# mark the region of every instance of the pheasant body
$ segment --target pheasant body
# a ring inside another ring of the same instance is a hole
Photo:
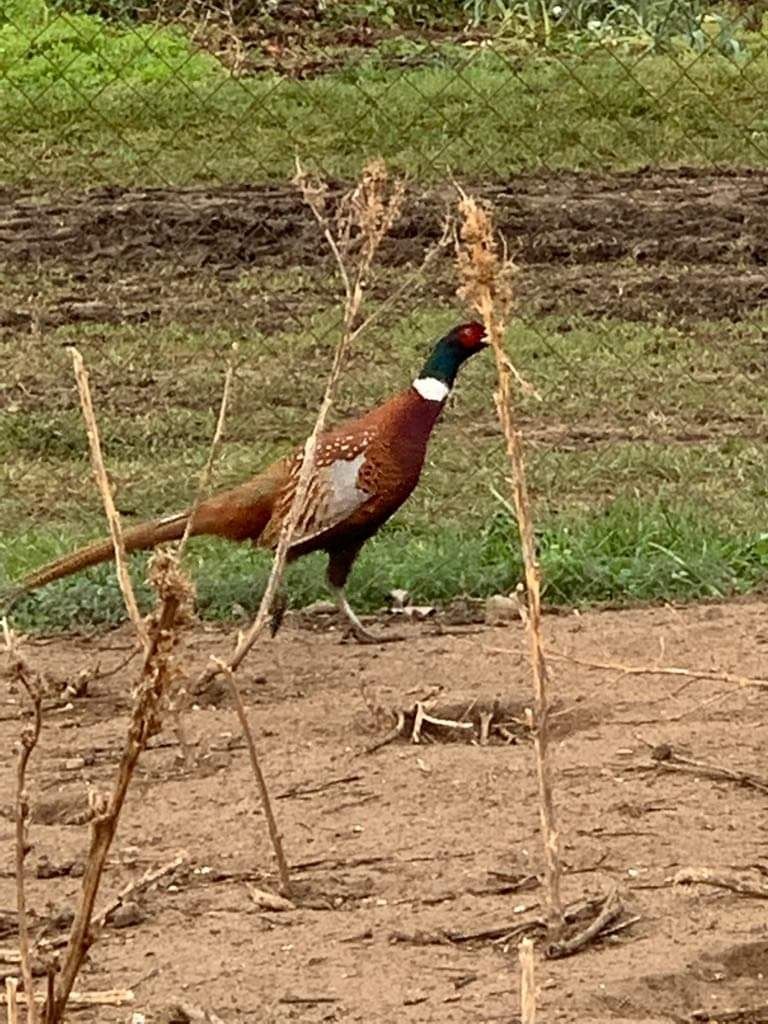
[[[431,432],[438,420],[461,362],[485,346],[483,326],[472,323],[457,327],[437,343],[419,378],[409,387],[370,412],[319,437],[307,497],[299,516],[288,555],[289,562],[319,549],[329,554],[328,581],[357,638],[371,640],[345,599],[344,589],[351,567],[362,546],[406,501],[419,481]],[[275,548],[295,494],[303,458],[303,448],[275,462],[252,479],[203,501],[194,513],[189,535],[215,535],[234,541],[250,541],[263,548]],[[37,587],[113,557],[111,540],[93,543],[46,566],[22,580],[11,595],[12,600]],[[127,551],[141,550],[183,536],[190,512],[183,512],[131,527],[124,534]]]

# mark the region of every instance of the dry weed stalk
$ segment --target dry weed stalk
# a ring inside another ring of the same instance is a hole
[[[196,494],[192,503],[183,535],[176,548],[176,559],[180,565],[191,534],[192,526],[200,504],[208,494],[214,466],[222,441],[230,397],[234,370],[231,360],[227,366],[217,421],[206,462],[201,471]],[[184,717],[184,710],[188,702],[188,695],[184,679],[180,678],[178,686],[168,696],[168,708],[185,767],[190,770],[195,764],[195,757],[187,736]],[[233,355],[237,350],[236,343],[233,347]]]
[[[103,870],[135,768],[149,738],[158,731],[170,688],[179,674],[174,661],[173,650],[177,641],[176,628],[192,607],[193,589],[179,567],[177,558],[168,551],[159,551],[154,554],[149,566],[149,581],[157,596],[156,610],[146,622],[139,614],[129,574],[119,515],[115,507],[107,473],[104,465],[98,428],[93,408],[87,372],[79,352],[73,349],[73,362],[88,435],[95,478],[110,526],[121,588],[126,608],[143,648],[143,660],[139,680],[133,691],[133,704],[127,733],[111,794],[89,793],[91,813],[91,835],[81,893],[63,957],[62,965],[46,1005],[45,1024],[60,1024],[81,966],[101,922],[93,923],[93,911]],[[30,1000],[28,1013],[35,1014],[34,1001]]]
[[[177,629],[183,618],[191,612],[193,592],[174,555],[164,549],[153,554],[149,569],[149,582],[157,596],[157,606],[148,623],[147,634],[149,643],[145,652],[139,680],[133,691],[132,711],[112,790],[108,795],[92,791],[88,794],[91,812],[91,833],[81,894],[65,951],[61,971],[56,982],[51,1024],[61,1021],[67,1001],[86,954],[96,935],[97,928],[92,927],[93,911],[102,873],[136,766],[149,738],[158,732],[167,695],[178,674],[173,653],[177,640]]]
[[[120,517],[115,506],[111,487],[102,456],[101,444],[90,392],[89,377],[81,355],[75,347],[71,351],[78,390],[89,443],[93,470],[102,499],[114,547],[117,577],[129,617],[134,627],[137,637],[146,652],[150,641],[136,601],[129,570]]]
[[[504,250],[500,254],[490,211],[460,190],[459,210],[460,224],[457,246],[458,294],[478,313],[485,325],[495,357],[498,381],[495,402],[506,445],[511,471],[512,494],[520,538],[525,572],[524,621],[528,632],[535,698],[532,722],[539,791],[540,814],[544,843],[549,935],[554,939],[563,929],[563,916],[560,886],[562,869],[548,749],[548,675],[542,639],[540,584],[540,570],[536,554],[532,514],[528,493],[521,431],[515,419],[511,381],[520,379],[504,351],[503,340],[513,299],[512,279],[516,269]]]
[[[215,462],[222,440],[231,391],[234,369],[232,362],[227,365],[217,421],[210,447],[207,460],[200,474],[197,491],[188,515],[184,533],[177,547],[177,560],[181,560],[190,536],[193,523],[199,507],[208,492]]]
[[[518,953],[521,971],[520,1000],[521,1024],[536,1024],[536,999],[534,965],[534,944],[532,938],[522,938],[518,948]]]
[[[5,983],[6,992],[7,1024],[18,1024],[19,1020],[18,1013],[18,1005],[17,992],[18,984],[17,979],[10,976],[6,976]],[[34,1018],[27,1016],[30,1021]]]
[[[28,921],[26,905],[25,862],[30,849],[28,834],[29,802],[26,777],[29,760],[38,742],[42,725],[42,696],[40,682],[19,651],[18,639],[4,617],[2,621],[3,632],[8,661],[8,677],[26,696],[32,708],[33,718],[31,726],[24,728],[20,734],[14,800],[15,836],[15,873],[21,971],[25,992],[29,996],[28,1024],[37,1024],[39,1019],[34,996],[34,987]],[[9,1022],[16,1005],[16,991],[9,988],[7,993]]]
[[[334,226],[326,218],[326,185],[310,178],[297,162],[297,171],[294,181],[322,229],[333,254],[344,289],[344,309],[341,335],[335,350],[325,390],[313,428],[304,445],[300,471],[292,503],[283,523],[267,584],[257,613],[248,630],[241,636],[229,660],[214,659],[196,681],[192,691],[199,693],[220,673],[227,678],[247,744],[279,871],[281,888],[286,896],[290,891],[290,880],[281,837],[272,808],[265,779],[259,763],[255,742],[236,678],[238,668],[270,620],[283,579],[288,553],[296,526],[305,509],[311,483],[318,439],[325,429],[327,417],[334,399],[347,351],[361,328],[355,327],[362,303],[366,280],[379,245],[398,217],[405,189],[398,180],[391,184],[385,165],[379,160],[367,165],[357,186],[342,202]]]

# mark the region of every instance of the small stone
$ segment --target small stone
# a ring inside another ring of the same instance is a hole
[[[229,768],[231,763],[231,758],[225,751],[213,751],[204,758],[205,764],[217,771]]]
[[[138,904],[134,901],[127,901],[114,910],[109,916],[108,920],[111,925],[116,928],[123,928],[135,926],[139,924],[144,920],[144,916]]]
[[[75,757],[66,759],[63,766],[65,770],[78,770],[84,768],[86,765],[86,760],[82,757]]]
[[[217,707],[224,703],[229,694],[229,688],[226,682],[218,677],[209,682],[201,693],[195,695],[196,703],[201,707]]]
[[[397,588],[390,591],[388,595],[387,594],[392,609],[402,609],[410,602],[410,595],[408,591],[400,588]]]
[[[317,600],[304,607],[301,612],[305,615],[310,616],[332,614],[338,610],[333,602],[325,600]]]
[[[52,930],[63,931],[70,927],[74,919],[74,911],[69,905],[61,905],[49,904],[47,907],[48,925]]]
[[[51,879],[66,876],[71,874],[73,862],[65,862],[57,863],[51,862],[45,854],[41,854],[37,862],[35,869],[35,874],[38,879]]]
[[[705,609],[702,613],[701,618],[705,621],[717,621],[722,619],[726,616],[724,610],[718,606],[712,606]]]
[[[518,603],[515,599],[502,595],[495,595],[487,598],[485,609],[485,621],[487,625],[492,626],[506,625],[519,620],[519,608]]]

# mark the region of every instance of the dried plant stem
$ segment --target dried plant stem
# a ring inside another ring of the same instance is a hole
[[[561,941],[552,941],[548,943],[545,953],[548,958],[555,959],[572,955],[592,942],[618,917],[622,910],[622,905],[617,886],[614,887],[605,898],[601,908],[596,917],[581,931]]]
[[[656,665],[630,665],[614,662],[594,661],[556,652],[548,651],[546,656],[553,660],[567,661],[573,664],[598,670],[618,672],[617,683],[623,676],[644,675],[664,675],[692,679],[701,679],[710,681],[731,683],[739,687],[768,687],[768,678],[750,677],[714,669],[689,669],[681,667]]]
[[[296,183],[321,227],[335,259],[344,290],[345,301],[341,335],[335,350],[325,390],[313,428],[304,445],[301,466],[292,502],[282,525],[268,581],[257,613],[249,628],[240,638],[233,653],[227,661],[214,659],[194,683],[193,692],[200,692],[219,673],[226,674],[249,750],[254,773],[279,869],[282,890],[286,895],[290,890],[290,881],[280,833],[272,809],[266,782],[260,766],[255,742],[235,674],[253,645],[266,628],[283,578],[289,550],[298,520],[304,510],[312,480],[318,439],[325,429],[327,417],[334,399],[347,351],[357,331],[354,326],[361,308],[366,278],[379,244],[398,214],[403,188],[397,183],[389,200],[383,199],[387,173],[378,165],[363,172],[361,182],[348,198],[348,219],[336,236],[323,213],[324,188],[313,184],[297,163]],[[362,248],[351,272],[346,258],[353,221],[359,226]]]
[[[56,981],[52,1006],[49,998],[46,1010],[46,1024],[60,1024],[77,976],[98,928],[92,925],[94,906],[107,857],[136,765],[149,737],[158,730],[162,706],[174,677],[172,652],[175,641],[174,629],[180,612],[191,596],[191,588],[180,572],[175,557],[165,552],[156,552],[150,564],[150,581],[158,596],[158,606],[148,626],[139,614],[129,573],[119,514],[116,510],[102,455],[99,433],[91,399],[87,372],[79,352],[74,348],[72,353],[82,409],[88,435],[95,477],[109,523],[114,547],[119,580],[126,608],[143,648],[143,661],[139,681],[134,690],[131,719],[116,773],[114,788],[107,797],[91,792],[91,834],[81,892],[64,955],[61,971]]]
[[[232,362],[227,365],[217,421],[206,462],[200,474],[197,491],[188,515],[185,530],[176,550],[176,558],[181,562],[192,528],[198,508],[208,492],[215,462],[222,441],[231,391],[234,369]],[[176,738],[187,770],[191,770],[195,763],[195,758],[192,747],[188,740],[184,716],[184,710],[188,703],[188,695],[184,680],[180,680],[178,689],[169,695],[168,708]]]
[[[17,991],[18,983],[16,978],[8,976],[5,979],[7,1016],[7,1024],[18,1024],[18,1008]],[[30,1013],[30,1020],[33,1019]]]
[[[104,464],[99,434],[92,401],[89,383],[89,377],[81,355],[75,347],[71,351],[83,417],[85,422],[89,444],[93,471],[104,507],[114,547],[117,577],[127,611],[138,638],[146,651],[149,645],[149,639],[146,628],[138,608],[129,570],[120,517],[115,506],[111,486]]]
[[[135,896],[147,889],[161,878],[176,871],[187,861],[186,854],[179,854],[171,861],[158,867],[148,869],[141,877],[126,884],[123,888],[100,912],[96,918],[96,927],[101,928],[105,927],[111,914],[123,904],[129,896]]]
[[[536,998],[534,972],[534,944],[532,939],[523,937],[518,948],[518,953],[521,971],[520,1000],[521,1018],[521,1024],[535,1024],[536,1018]]]
[[[53,1010],[50,1020],[55,1023],[61,1021],[69,997],[85,956],[95,938],[91,925],[95,902],[103,870],[135,768],[149,738],[156,729],[160,703],[171,676],[171,649],[173,642],[173,629],[182,601],[177,580],[173,578],[174,562],[170,557],[157,554],[153,562],[165,561],[154,578],[162,605],[149,634],[149,645],[145,652],[140,682],[136,690],[129,728],[117,768],[114,787],[108,798],[91,795],[91,835],[80,899],[76,909],[60,974],[57,980]]]
[[[281,892],[286,896],[292,891],[288,865],[282,842],[282,836],[278,827],[265,777],[260,764],[253,734],[239,687],[236,683],[233,671],[224,664],[221,669],[226,674],[234,701],[236,710],[247,744],[252,767],[265,817],[270,838],[277,861]]]
[[[457,261],[461,283],[459,294],[471,303],[484,322],[495,357],[498,382],[495,401],[500,424],[506,440],[506,450],[511,469],[512,495],[522,550],[526,584],[523,616],[528,635],[535,697],[532,725],[538,782],[540,815],[544,843],[545,875],[548,902],[547,913],[550,938],[554,940],[564,925],[561,894],[561,867],[558,832],[548,751],[549,729],[548,675],[542,640],[540,571],[535,546],[533,522],[527,486],[522,436],[515,419],[512,391],[513,368],[504,350],[503,341],[508,313],[512,300],[511,277],[514,268],[503,252],[500,258],[490,213],[460,190],[459,212],[461,225]]]
[[[208,490],[215,462],[222,440],[231,390],[234,369],[231,362],[227,367],[217,421],[210,447],[207,461],[201,472],[196,495],[189,513],[184,533],[177,547],[177,556],[180,561],[186,547],[197,511]]]
[[[42,725],[42,699],[39,685],[17,648],[16,636],[8,626],[7,620],[3,618],[2,623],[4,639],[10,667],[10,677],[26,695],[32,707],[33,719],[31,727],[22,730],[19,742],[14,800],[15,838],[15,874],[21,972],[25,990],[31,1000],[28,1015],[28,1024],[36,1024],[39,1019],[34,1001],[34,987],[26,901],[25,862],[29,851],[28,836],[29,801],[26,789],[26,775],[30,758],[38,742]],[[12,994],[15,1004],[16,990],[9,992],[9,1020]]]

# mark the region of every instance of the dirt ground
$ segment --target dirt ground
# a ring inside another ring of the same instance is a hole
[[[518,1020],[518,969],[512,929],[542,912],[541,858],[535,775],[530,742],[389,744],[370,754],[364,748],[387,729],[371,708],[407,708],[431,693],[439,704],[501,698],[525,701],[530,689],[518,625],[440,636],[427,624],[411,627],[408,641],[369,648],[343,644],[335,633],[286,628],[276,641],[257,648],[243,673],[243,685],[296,883],[296,910],[264,911],[252,899],[253,888],[274,889],[274,867],[235,715],[226,700],[190,711],[186,722],[198,764],[185,770],[170,732],[153,740],[128,803],[103,884],[102,903],[133,879],[183,853],[185,865],[145,892],[93,947],[79,990],[131,989],[131,1006],[77,1012],[73,1020],[126,1021],[137,1010],[150,1022],[188,1020],[172,1007],[184,1004],[213,1009],[225,1021],[489,1022]],[[648,746],[666,743],[689,756],[736,770],[760,772],[767,738],[764,690],[721,680],[603,671],[559,659],[552,662],[558,708],[554,755],[568,902],[599,896],[618,884],[630,926],[573,958],[537,962],[540,1019],[587,1022],[725,1020],[716,1011],[764,1005],[768,950],[765,902],[716,887],[671,883],[676,872],[696,866],[745,872],[758,887],[766,870],[765,792],[691,773],[653,769]],[[88,829],[82,823],[87,786],[109,787],[126,723],[129,668],[108,675],[130,652],[130,635],[123,629],[94,637],[29,641],[27,655],[46,674],[47,704],[42,742],[32,762],[33,832],[30,892],[36,928],[46,923],[54,935],[77,891]],[[577,659],[680,666],[757,676],[764,673],[768,602],[547,617],[549,649]],[[13,947],[12,748],[19,731],[19,699],[5,688],[0,716],[0,945]],[[197,628],[188,635],[182,661],[193,670],[232,642],[223,630]],[[62,689],[95,663],[101,672],[83,697],[62,697]],[[767,1019],[754,1010],[729,1019],[747,1023]]]
[[[318,246],[314,221],[291,187],[224,186],[213,188],[128,189],[112,187],[46,196],[10,190],[0,191],[0,267],[8,277],[0,302],[0,330],[77,322],[136,322],[182,320],[258,320],[267,328],[270,316],[282,319],[296,312],[304,291],[310,304],[318,304],[306,273],[333,271],[323,247]],[[686,318],[740,319],[768,301],[765,266],[768,255],[768,174],[754,170],[652,170],[604,175],[564,172],[519,175],[506,183],[480,186],[478,191],[494,201],[498,222],[521,266],[520,304],[530,314],[620,315],[622,319],[679,321]],[[386,267],[395,268],[421,260],[424,249],[438,237],[446,205],[454,200],[446,189],[410,190],[404,216],[381,253]],[[244,275],[267,268],[272,273],[301,266],[304,282],[298,294],[294,275],[284,284],[259,277],[254,299],[243,288]],[[434,285],[437,293],[452,296],[454,284],[449,273]]]

